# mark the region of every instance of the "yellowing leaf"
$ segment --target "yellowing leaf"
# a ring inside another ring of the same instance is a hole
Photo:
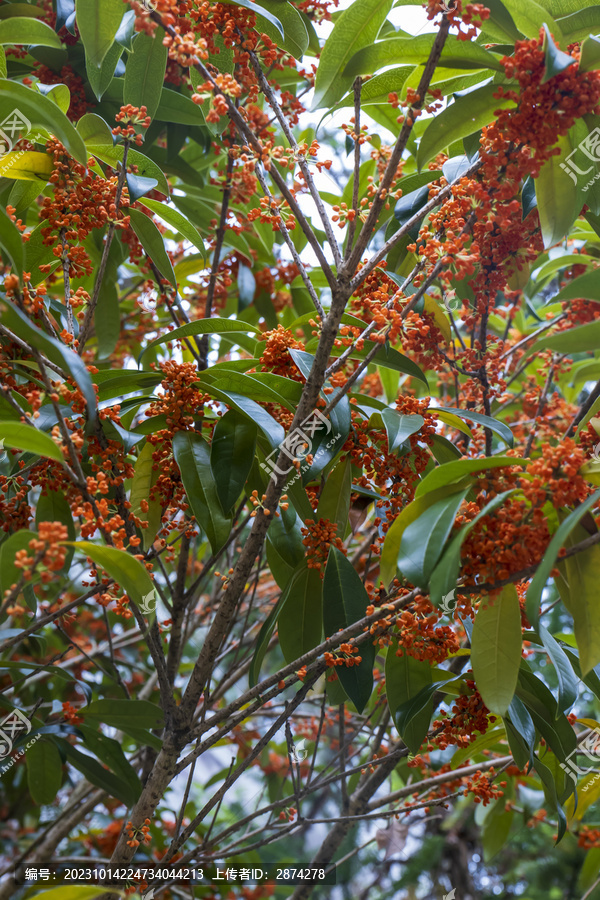
[[[0,176],[17,180],[29,180],[47,182],[53,168],[52,158],[46,153],[34,151],[16,151],[4,155],[0,162]]]

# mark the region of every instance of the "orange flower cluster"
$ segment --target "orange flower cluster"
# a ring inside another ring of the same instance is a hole
[[[341,538],[336,536],[338,525],[326,519],[321,518],[316,522],[312,519],[306,519],[305,524],[300,530],[305,537],[301,540],[306,549],[307,567],[322,572],[332,545],[344,553],[346,552]]]
[[[325,652],[324,657],[327,667],[343,666],[350,667],[358,665],[362,662],[362,657],[357,655],[359,648],[348,643],[341,643],[339,649],[336,653]]]
[[[460,648],[460,644],[454,630],[448,626],[435,627],[439,617],[435,614],[424,618],[419,618],[405,609],[396,620],[398,632],[394,634],[398,641],[397,656],[408,655],[418,660],[427,660],[436,665],[444,661],[451,654],[457,652]]]
[[[144,825],[140,828],[135,828],[129,820],[127,823],[126,828],[129,839],[126,844],[132,848],[137,848],[141,844],[140,837],[146,845],[152,841],[149,827],[151,824],[151,820],[147,817],[144,821]]]
[[[433,722],[433,729],[442,728],[441,733],[435,737],[434,742],[441,751],[452,745],[465,746],[474,741],[478,734],[484,734],[495,719],[489,712],[476,688],[474,680],[467,678],[465,683],[470,692],[468,695],[464,694],[456,698],[451,709],[452,714],[450,718],[445,710],[440,711],[442,717]]]
[[[66,560],[67,548],[62,542],[68,540],[68,529],[61,522],[40,522],[38,526],[38,536],[29,541],[29,552],[23,549],[16,552],[14,565],[22,571],[26,580],[32,580],[34,569],[39,567],[43,570],[40,577],[43,583],[48,583],[52,581],[53,577],[52,573],[61,570]]]

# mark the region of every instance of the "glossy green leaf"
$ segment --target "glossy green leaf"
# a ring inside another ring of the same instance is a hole
[[[594,35],[590,35],[581,43],[581,54],[579,64],[579,72],[585,72],[600,68],[600,38]]]
[[[225,334],[231,332],[249,332],[253,333],[257,331],[257,327],[237,320],[215,317],[208,319],[200,319],[181,326],[151,342],[146,346],[140,355],[138,362],[147,351],[156,346],[172,341],[180,340],[184,338],[201,334]]]
[[[77,769],[92,784],[105,790],[109,795],[118,799],[128,807],[132,806],[137,798],[132,786],[126,781],[107,769],[92,757],[79,751],[64,739],[55,739],[67,757],[67,761]]]
[[[4,443],[4,447],[11,447],[16,450],[23,450],[29,453],[34,453],[38,456],[45,456],[63,463],[64,458],[60,447],[53,441],[51,437],[33,426],[14,422],[4,422],[0,423],[0,443]]]
[[[440,466],[431,471],[419,484],[415,493],[415,497],[422,497],[427,493],[440,487],[460,481],[464,477],[476,474],[487,469],[523,464],[525,460],[504,456],[497,456],[478,459],[463,459]]]
[[[317,519],[323,518],[337,525],[337,536],[343,539],[348,525],[349,518],[350,498],[352,486],[352,458],[348,455],[335,466],[328,476],[319,500],[317,511]]]
[[[87,541],[79,541],[77,542],[65,542],[69,545],[74,547],[76,551],[90,557],[94,563],[104,569],[137,604],[141,604],[146,596],[155,589],[147,571],[143,564],[127,551],[112,547],[104,546]]]
[[[248,9],[256,14],[261,16],[269,21],[273,25],[274,25],[282,39],[284,38],[284,32],[282,24],[279,18],[268,10],[262,3],[257,3],[252,0],[222,0],[223,3],[239,6]]]
[[[472,529],[480,520],[502,505],[505,501],[514,491],[510,490],[500,494],[487,503],[479,513],[459,530],[452,539],[436,565],[431,575],[429,586],[430,601],[437,606],[449,593],[455,589],[460,570],[462,544]]]
[[[420,35],[409,38],[392,38],[369,44],[363,44],[364,49],[359,50],[348,63],[344,74],[350,78],[360,75],[370,75],[387,66],[402,64],[424,65],[428,59],[435,39],[435,35]],[[437,66],[462,69],[488,69],[503,71],[499,58],[474,42],[447,41]]]
[[[138,456],[136,462],[129,500],[131,504],[131,514],[148,523],[148,528],[142,529],[143,548],[146,552],[152,545],[161,525],[162,503],[158,498],[152,499],[151,493],[160,475],[160,468],[153,460],[154,445],[147,441]],[[148,508],[145,513],[141,507],[141,501],[147,501]]]
[[[385,675],[386,695],[391,714],[394,721],[398,709],[419,694],[422,689],[431,684],[432,680],[431,664],[426,660],[418,660],[404,653],[401,657],[396,655],[394,645],[390,645],[386,654]],[[433,704],[430,697],[423,707],[418,716],[413,717],[401,734],[402,739],[412,753],[417,753],[427,733],[433,711]]]
[[[127,166],[137,166],[137,174],[144,177],[153,178],[158,182],[158,190],[169,196],[169,187],[165,175],[159,166],[139,151],[129,148],[127,158]],[[123,159],[124,149],[122,145],[107,145],[104,141],[97,138],[86,145],[89,153],[117,170]]]
[[[545,37],[544,41],[545,51],[545,72],[541,84],[545,84],[556,75],[577,62],[575,58],[566,53],[562,52],[556,45],[546,24],[544,24]]]
[[[213,433],[210,451],[210,465],[222,509],[229,512],[238,500],[251,470],[255,454],[257,430],[256,426],[235,410],[231,410],[219,419]]]
[[[332,106],[348,89],[357,73],[349,74],[345,70],[350,60],[358,51],[373,44],[392,6],[392,0],[357,0],[344,10],[337,21],[322,50],[316,77],[313,109],[326,108]]]
[[[531,348],[533,352],[549,349],[561,353],[567,354],[578,353],[597,350],[600,345],[600,321],[596,320],[540,339]]]
[[[278,585],[282,590],[288,586],[296,568],[304,560],[305,548],[302,542],[301,520],[293,505],[286,510],[280,509],[281,515],[273,520],[268,530],[266,544],[267,561],[271,571]]]
[[[559,588],[564,605],[572,616],[579,655],[582,677],[587,675],[600,663],[600,606],[596,601],[597,574],[600,563],[600,545],[596,544],[583,551],[554,564],[561,570],[562,580]],[[575,527],[571,527],[563,545],[568,548],[589,537],[589,532],[576,523]]]
[[[127,212],[130,217],[130,224],[148,256],[154,263],[159,272],[176,288],[177,284],[172,264],[167,254],[162,236],[153,220],[138,210],[130,207]]]
[[[509,585],[491,600],[482,600],[475,618],[472,637],[471,660],[475,681],[484,702],[491,712],[499,716],[505,715],[515,692],[518,679],[522,648],[521,619],[518,597],[514,585]]]
[[[76,0],[76,9],[77,25],[86,53],[86,59],[87,65],[99,68],[113,43],[125,11],[123,0]]]
[[[538,39],[540,30],[543,26],[547,25],[557,41],[562,44],[563,37],[561,30],[557,23],[552,17],[543,4],[539,4],[533,0],[527,0],[526,5],[517,0],[502,0],[502,4],[509,12],[516,26],[526,37]]]
[[[578,692],[577,680],[569,659],[560,645],[545,627],[540,622],[538,629],[544,647],[555,669],[558,681],[559,692],[557,709],[562,712],[569,710],[577,700]]]
[[[138,107],[146,106],[148,116],[154,117],[162,92],[168,54],[168,50],[162,41],[162,30],[159,29],[151,35],[144,33],[138,34],[133,43],[133,50],[127,60],[123,91],[123,103]]]
[[[386,430],[388,441],[388,448],[390,453],[396,452],[407,439],[411,435],[417,432],[424,424],[424,420],[422,416],[418,415],[403,415],[398,413],[392,409],[384,409],[381,414]]]
[[[600,499],[600,491],[597,491],[581,504],[566,517],[554,534],[534,575],[527,592],[525,609],[529,621],[535,628],[539,619],[539,609],[543,590],[555,565],[560,549],[565,545],[570,534],[580,521],[594,506]],[[584,668],[586,672],[593,666],[588,666]],[[600,630],[597,635],[597,639],[600,640]]]
[[[370,600],[362,582],[353,566],[337,548],[331,547],[328,557],[323,584],[323,620],[325,636],[329,637],[364,617]],[[362,660],[359,665],[350,667],[342,666],[336,667],[337,674],[345,691],[356,707],[360,714],[371,696],[373,685],[373,666],[375,655],[375,648],[370,639],[360,645],[359,654]]]
[[[143,204],[168,224],[183,237],[191,243],[205,256],[205,247],[201,236],[197,230],[179,211],[168,205],[159,201],[145,198]]]
[[[101,699],[92,702],[85,710],[86,719],[93,719],[110,726],[128,732],[129,727],[137,729],[160,729],[164,723],[164,716],[160,707],[146,700],[128,699]]]
[[[440,152],[451,145],[452,143],[476,132],[494,120],[496,110],[515,106],[514,101],[506,98],[498,98],[498,84],[492,83],[472,91],[466,95],[458,98],[432,119],[421,140],[417,155],[417,162],[420,169]]]
[[[29,556],[30,552],[29,542],[37,538],[37,532],[25,529],[21,529],[8,537],[0,546],[0,580],[1,596],[14,585],[18,584],[23,574],[23,570],[15,565],[16,554],[18,551],[27,550]]]
[[[180,471],[191,512],[206,534],[214,554],[221,549],[229,538],[231,527],[231,520],[222,509],[217,488],[210,463],[210,448],[206,441],[196,432],[180,431],[173,436],[173,454]]]
[[[280,47],[292,55],[295,59],[300,60],[308,48],[309,40],[308,32],[301,14],[291,3],[280,0],[260,0],[260,6],[277,18],[283,28],[284,36],[282,40],[279,30],[274,23],[263,15],[257,12],[256,22],[257,20],[256,30],[260,33],[265,33]]]
[[[512,448],[514,444],[513,434],[509,426],[491,417],[476,413],[470,410],[464,410],[456,408],[446,407],[437,408],[433,406],[432,411],[437,414],[442,411],[451,413],[466,421],[471,421],[487,428],[499,436],[508,446]]]
[[[323,613],[323,586],[320,575],[315,569],[309,569],[303,560],[298,571],[293,575],[289,589],[287,599],[278,616],[278,633],[280,646],[285,659],[288,664],[299,658],[305,653],[311,650],[321,642]]]
[[[58,36],[49,25],[38,19],[22,16],[24,17],[13,17],[0,21],[0,44],[33,45],[54,47],[61,48],[62,44]]]
[[[75,158],[85,166],[87,162],[87,155],[85,145],[80,135],[64,113],[48,98],[44,96],[34,89],[17,82],[4,79],[0,79],[0,121],[2,121],[17,109],[21,117],[25,117],[32,127],[38,126],[55,135]],[[28,129],[25,123],[23,137]],[[123,0],[118,0],[121,5]]]
[[[397,571],[414,586],[425,587],[442,552],[445,543],[449,536],[462,502],[466,496],[468,488],[459,492],[438,500],[423,510],[419,516],[405,528],[402,534],[397,560]]]
[[[0,245],[13,269],[14,274],[17,274],[21,278],[23,273],[24,253],[24,248],[21,235],[13,222],[5,211],[0,208]]]
[[[565,161],[577,146],[572,140],[572,130],[566,135],[559,137],[556,145],[560,150],[560,154],[551,156],[543,165],[535,183],[537,203],[545,249],[550,247],[565,237],[580,212],[584,202],[582,190],[583,184],[583,176],[580,184],[575,174],[561,168],[561,164],[568,166]]]
[[[55,801],[62,782],[62,761],[58,750],[55,744],[49,740],[42,738],[37,740],[27,750],[25,756],[27,768],[27,778],[29,790],[35,803],[39,805],[49,805]]]

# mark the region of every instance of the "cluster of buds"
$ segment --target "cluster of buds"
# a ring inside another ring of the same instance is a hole
[[[250,515],[251,517],[255,517],[259,509],[262,509],[266,516],[271,516],[271,510],[264,506],[266,499],[266,494],[263,494],[261,499],[259,501],[258,490],[253,490],[249,499],[255,508]],[[289,502],[280,502],[280,508],[285,511],[289,506]],[[289,495],[285,494],[281,496],[281,501],[287,501]],[[276,511],[274,516],[279,517],[280,513]]]
[[[347,203],[343,202],[338,206],[338,205],[333,206],[334,215],[332,217],[332,221],[339,223],[337,227],[344,228],[347,222],[353,221],[356,217],[356,211],[353,209],[349,209]]]
[[[151,823],[151,819],[147,818],[144,821],[144,825],[140,828],[136,828],[133,826],[131,821],[128,821],[126,826],[129,839],[126,844],[132,848],[137,848],[142,841],[146,844],[151,843],[151,836],[149,827]]]
[[[221,579],[222,585],[222,589],[225,589],[229,583],[231,574],[232,575],[235,569],[230,568],[227,575],[224,575],[217,571],[215,571],[215,576]]]
[[[137,107],[128,104],[121,107],[120,112],[115,116],[115,120],[124,124],[115,127],[112,131],[113,135],[120,136],[125,140],[132,140],[140,147],[143,142],[143,136],[137,132],[136,127],[146,129],[151,125],[151,118],[147,113],[147,106]]]
[[[348,667],[357,666],[362,662],[362,657],[354,655],[358,653],[358,647],[352,645],[348,643],[341,643],[338,653],[334,654],[329,652],[325,652],[324,657],[327,667],[344,666]]]

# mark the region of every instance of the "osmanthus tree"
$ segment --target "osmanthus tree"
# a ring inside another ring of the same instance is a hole
[[[27,868],[60,864],[132,866],[143,875],[119,891],[154,889],[154,897],[409,897],[550,896],[542,869],[558,896],[600,896],[596,717],[600,690],[600,491],[600,36],[600,6],[577,0],[428,3],[429,31],[413,36],[401,30],[403,0],[357,0],[336,11],[336,0],[210,2],[206,0],[44,0],[0,4],[0,108],[1,276],[0,365],[1,801],[4,818],[0,898],[43,895],[53,884],[20,885]],[[339,887],[210,882],[190,886],[142,874],[152,865],[206,868],[218,863],[240,867],[289,864],[336,873]],[[88,885],[76,896],[118,896]]]

